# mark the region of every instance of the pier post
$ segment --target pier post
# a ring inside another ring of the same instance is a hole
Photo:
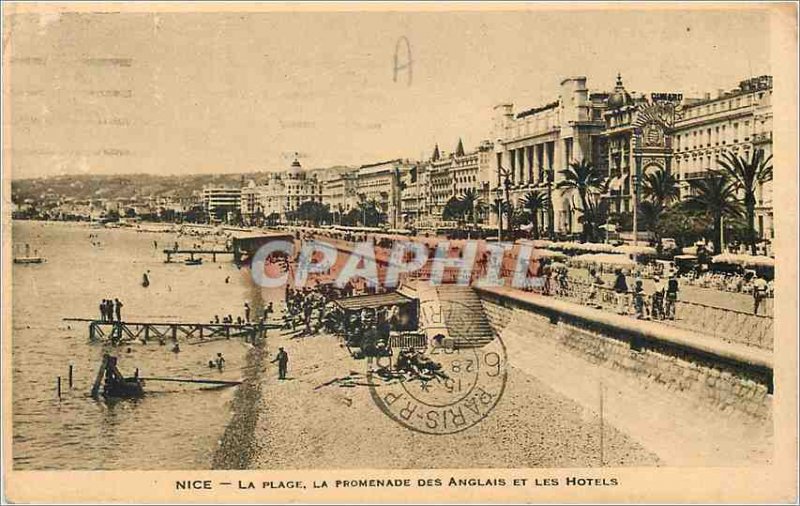
[[[145,325],[144,330],[144,338],[145,342],[147,342],[149,338],[149,330],[150,326],[149,325]]]
[[[91,342],[96,340],[96,325],[93,321],[89,326],[90,338]]]
[[[216,252],[212,253],[212,262],[216,263],[216,253],[214,253]]]
[[[171,261],[171,253],[167,251],[166,253],[167,257],[167,263],[170,263]]]
[[[61,376],[58,376],[57,379],[57,392],[58,398],[60,401],[62,396],[61,389]]]
[[[68,378],[68,384],[70,389],[74,388],[73,387],[73,365],[71,364],[69,365]]]

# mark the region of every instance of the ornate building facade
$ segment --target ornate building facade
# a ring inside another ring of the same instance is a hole
[[[772,155],[772,76],[760,76],[741,81],[736,89],[728,91],[718,90],[714,96],[707,94],[703,98],[685,101],[682,107],[682,115],[676,122],[673,134],[674,144],[674,169],[682,184],[681,192],[685,196],[691,192],[690,181],[707,176],[710,169],[717,168],[717,160],[725,151],[736,153],[750,159],[754,150],[763,150],[765,156]],[[757,188],[756,231],[761,239],[774,239],[772,203],[772,182]]]
[[[590,93],[586,86],[586,77],[580,76],[563,79],[560,84],[558,98],[552,102],[514,114],[514,104],[502,104],[494,107],[495,155],[494,161],[496,173],[491,190],[499,201],[510,199],[513,206],[518,208],[528,192],[536,191],[546,191],[551,195],[552,209],[549,213],[542,210],[539,222],[544,230],[551,226],[557,232],[567,234],[578,228],[578,215],[574,212],[575,206],[568,195],[563,195],[553,188],[562,179],[561,172],[570,162],[585,159],[598,161],[598,148],[593,142],[604,128],[603,113],[606,107],[606,95]]]
[[[254,181],[241,191],[239,203],[244,223],[253,223],[257,216],[266,218],[276,214],[280,221],[286,221],[288,213],[296,210],[303,202],[310,201],[322,202],[322,185],[316,176],[307,174],[303,169],[299,161],[295,159],[288,170],[281,172],[274,172],[268,173],[264,182],[258,186]]]
[[[528,191],[549,191],[552,198],[553,229],[557,234],[575,234],[579,229],[580,204],[554,188],[562,178],[561,172],[571,163],[586,159],[608,176],[609,191],[600,197],[607,200],[609,213],[623,223],[622,229],[631,232],[636,222],[641,181],[646,174],[658,170],[673,173],[680,183],[682,198],[691,193],[690,181],[707,176],[723,152],[730,151],[749,157],[754,150],[762,149],[767,157],[772,153],[772,77],[762,76],[742,81],[736,89],[726,92],[720,89],[714,98],[709,94],[702,98],[684,98],[681,93],[628,93],[619,74],[615,86],[611,92],[588,92],[584,76],[562,80],[558,100],[515,114],[512,103],[495,106],[495,175],[491,190],[499,200],[509,200],[517,208]],[[762,239],[772,239],[772,184],[768,183],[758,189],[756,229]],[[540,212],[539,223],[546,229],[548,222],[547,212]]]

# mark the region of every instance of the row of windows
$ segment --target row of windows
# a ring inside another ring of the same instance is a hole
[[[729,129],[728,124],[724,124],[713,127],[695,129],[684,134],[675,135],[676,145],[676,151],[694,149],[716,145],[724,145],[741,141],[749,141],[752,133],[751,128],[751,122],[748,120],[742,123],[738,122],[732,122]]]
[[[702,106],[690,107],[686,108],[684,113],[686,118],[694,118],[705,115],[725,111],[751,106],[756,98],[752,95],[746,95],[707,104]],[[762,91],[757,94],[757,99],[761,101],[766,93]],[[770,89],[769,94],[773,92]]]

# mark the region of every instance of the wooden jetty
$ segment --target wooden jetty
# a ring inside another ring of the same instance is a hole
[[[216,262],[217,255],[232,255],[234,262],[241,264],[243,260],[251,259],[260,247],[269,242],[278,240],[283,241],[292,242],[295,238],[293,234],[281,232],[262,233],[256,232],[243,232],[235,235],[232,239],[230,249],[164,249],[163,252],[166,256],[166,262],[171,263],[173,256],[187,256],[189,260],[194,260],[204,255],[211,255],[212,261]]]
[[[255,323],[245,324],[211,323],[159,322],[132,322],[106,321],[81,318],[64,318],[65,321],[89,322],[89,334],[90,340],[95,341],[105,340],[117,343],[140,340],[145,341],[171,339],[196,339],[200,341],[213,339],[243,337],[246,342],[255,343],[266,336],[267,330],[282,328],[280,323]]]
[[[217,250],[213,249],[164,249],[163,253],[167,256],[166,263],[172,263],[172,256],[188,255],[188,260],[192,261],[196,261],[203,255],[211,255],[212,262],[216,262],[217,255],[233,255],[236,259],[236,253],[234,250],[222,249]]]

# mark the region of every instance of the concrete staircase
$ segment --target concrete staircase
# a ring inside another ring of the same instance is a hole
[[[455,349],[475,348],[484,346],[493,340],[495,336],[494,332],[485,314],[480,298],[471,287],[455,285],[440,285],[435,288],[444,322],[448,330],[449,338],[453,340]]]

